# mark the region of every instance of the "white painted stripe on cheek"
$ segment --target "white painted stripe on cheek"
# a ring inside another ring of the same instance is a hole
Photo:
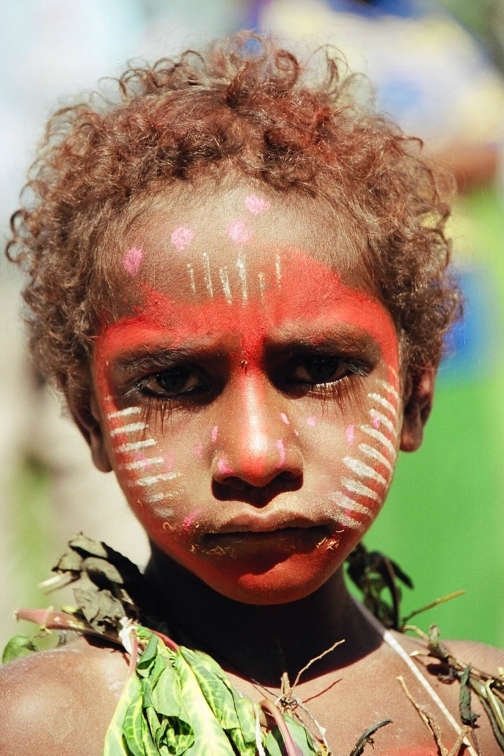
[[[366,444],[360,444],[358,448],[362,453],[370,458],[374,459],[387,468],[391,472],[393,471],[393,467],[389,460],[376,449]]]
[[[397,416],[397,412],[395,407],[389,401],[379,394],[375,393],[369,393],[367,397],[375,401],[390,412],[390,413],[395,419]]]
[[[395,432],[396,427],[394,423],[382,413],[372,408],[370,411],[370,415],[373,419],[378,421],[377,425],[382,424],[391,432]]]
[[[361,522],[352,518],[344,512],[342,510],[338,515],[337,519],[339,524],[351,530],[355,530],[358,532],[363,532],[366,528],[366,523]]]
[[[337,492],[329,495],[329,499],[346,510],[352,511],[361,514],[363,514],[369,517],[370,515],[370,510],[368,506],[359,503],[347,496],[341,492]]]
[[[386,381],[379,379],[378,378],[378,383],[383,387],[385,391],[391,395],[398,401],[399,399],[399,395],[397,391],[391,384]]]
[[[276,279],[277,284],[278,288],[281,288],[281,259],[279,255],[276,255],[275,263]]]
[[[138,460],[119,466],[119,469],[132,470],[137,470],[141,469],[158,464],[164,463],[164,457],[155,457],[146,459]]]
[[[394,447],[390,440],[382,433],[371,426],[363,425],[358,426],[363,432],[372,437],[383,445],[390,453],[395,460],[396,452]]]
[[[204,273],[205,283],[209,294],[212,299],[214,295],[213,292],[213,287],[212,283],[210,266],[209,259],[207,253],[202,253],[203,265],[204,269]]]
[[[232,298],[229,281],[228,272],[226,267],[222,268],[219,268],[219,274],[224,294],[227,303],[232,305]]]
[[[377,502],[381,500],[382,497],[374,491],[358,481],[353,479],[343,478],[341,482],[344,488],[351,493],[354,493],[358,495],[363,496]]]
[[[140,441],[122,444],[116,448],[116,452],[121,453],[135,451],[156,445],[156,441],[153,439],[146,439]]]
[[[150,476],[131,482],[131,486],[137,486],[144,487],[153,485],[159,482],[169,481],[179,477],[179,473],[172,472],[170,473],[162,473],[158,475]]]
[[[145,430],[148,427],[146,423],[141,422],[137,423],[133,423],[123,426],[114,429],[110,431],[110,436],[113,437],[120,434],[125,433],[131,433],[137,431]]]
[[[154,503],[165,500],[167,497],[165,493],[149,493],[148,498],[149,503]],[[160,511],[161,516],[170,516],[174,511],[170,508],[166,508]]]
[[[386,485],[387,481],[373,468],[357,459],[350,457],[345,457],[343,460],[344,464],[353,472],[361,477],[372,479],[382,485]]]
[[[121,410],[113,412],[107,414],[107,419],[113,419],[126,417],[131,415],[140,413],[141,409],[138,407],[128,407],[128,408]]]

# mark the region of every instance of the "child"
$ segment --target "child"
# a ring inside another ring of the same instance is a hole
[[[292,753],[350,753],[362,734],[356,755],[374,738],[374,754],[434,754],[441,741],[455,752],[493,754],[499,749],[484,715],[466,738],[458,714],[460,688],[467,698],[462,720],[476,723],[468,701],[471,677],[447,686],[410,652],[428,653],[422,642],[387,632],[349,597],[341,566],[375,519],[389,489],[398,452],[418,449],[430,409],[444,335],[460,309],[459,292],[447,273],[450,249],[443,230],[449,209],[440,192],[441,177],[419,157],[419,145],[358,101],[353,80],[329,50],[325,75],[317,84],[289,52],[246,35],[150,68],[130,68],[121,78],[118,93],[61,110],[50,122],[25,206],[14,218],[9,252],[32,276],[24,294],[31,313],[32,342],[42,368],[59,386],[100,470],[114,471],[134,513],[148,533],[153,553],[142,582],[113,553],[79,538],[58,567],[63,576],[84,574],[77,626],[85,620],[88,632],[77,641],[9,663],[2,670],[0,751],[11,756],[54,753],[91,756],[106,753]],[[450,643],[451,657],[434,639],[429,669],[461,678],[467,662],[489,670],[487,709],[498,706],[500,653],[472,643]],[[178,645],[207,652],[228,672],[237,712],[243,704],[257,726],[221,724],[235,745],[224,746],[210,716],[221,672],[197,654],[188,673]],[[188,692],[202,665],[214,675],[204,686],[210,706]],[[162,685],[152,694],[161,671],[165,676],[179,669],[172,699]],[[49,613],[42,625],[72,626],[71,617]],[[282,751],[265,734],[277,722]],[[97,595],[107,596],[111,606],[89,609]],[[291,715],[288,732],[277,711]]]

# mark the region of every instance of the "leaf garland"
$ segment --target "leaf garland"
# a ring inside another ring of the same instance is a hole
[[[57,575],[40,585],[48,591],[78,580],[80,584],[74,591],[78,607],[63,611],[23,609],[18,611],[17,617],[38,623],[41,629],[39,636],[32,639],[18,634],[5,647],[2,664],[38,650],[44,645],[40,641],[47,630],[74,631],[103,638],[126,649],[131,659],[129,676],[107,733],[103,756],[214,756],[330,756],[327,746],[310,732],[305,725],[266,700],[257,706],[234,687],[220,666],[207,654],[177,645],[166,634],[169,630],[156,613],[155,604],[141,573],[133,563],[103,543],[77,533],[53,570]],[[349,576],[362,592],[364,603],[385,626],[403,631],[414,630],[428,642],[428,656],[440,661],[437,669],[428,668],[443,682],[460,681],[460,713],[463,724],[473,729],[478,715],[471,710],[471,694],[477,694],[490,721],[497,742],[504,753],[504,674],[497,678],[458,661],[440,640],[437,627],[432,625],[428,636],[399,618],[401,594],[397,580],[411,588],[413,583],[397,564],[379,552],[369,552],[360,543],[347,559]],[[360,756],[378,729],[387,724],[387,720],[368,728],[357,742],[351,756]],[[460,593],[436,601],[409,616],[414,615]]]

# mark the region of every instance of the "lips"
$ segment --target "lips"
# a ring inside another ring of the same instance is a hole
[[[245,513],[229,519],[223,525],[208,533],[208,535],[223,535],[233,533],[255,533],[259,534],[272,533],[284,530],[307,529],[321,526],[320,521],[316,522],[310,519],[291,512],[283,512],[263,513]]]
[[[234,560],[241,558],[259,560],[253,563],[259,566],[269,569],[280,560],[282,561],[295,553],[299,554],[313,551],[320,544],[324,542],[330,534],[329,529],[325,526],[294,527],[289,525],[272,530],[238,530],[207,534],[200,540],[199,549],[212,555],[212,558],[219,557],[223,558],[230,557]]]

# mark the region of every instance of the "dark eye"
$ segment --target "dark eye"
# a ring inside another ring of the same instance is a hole
[[[143,384],[143,389],[152,395],[161,396],[177,396],[189,393],[201,386],[201,381],[199,377],[191,367],[180,367],[162,371],[151,375]]]
[[[294,382],[310,384],[321,384],[333,382],[340,380],[352,371],[348,364],[339,358],[333,357],[313,357],[305,360],[294,369],[291,375],[291,380]]]

